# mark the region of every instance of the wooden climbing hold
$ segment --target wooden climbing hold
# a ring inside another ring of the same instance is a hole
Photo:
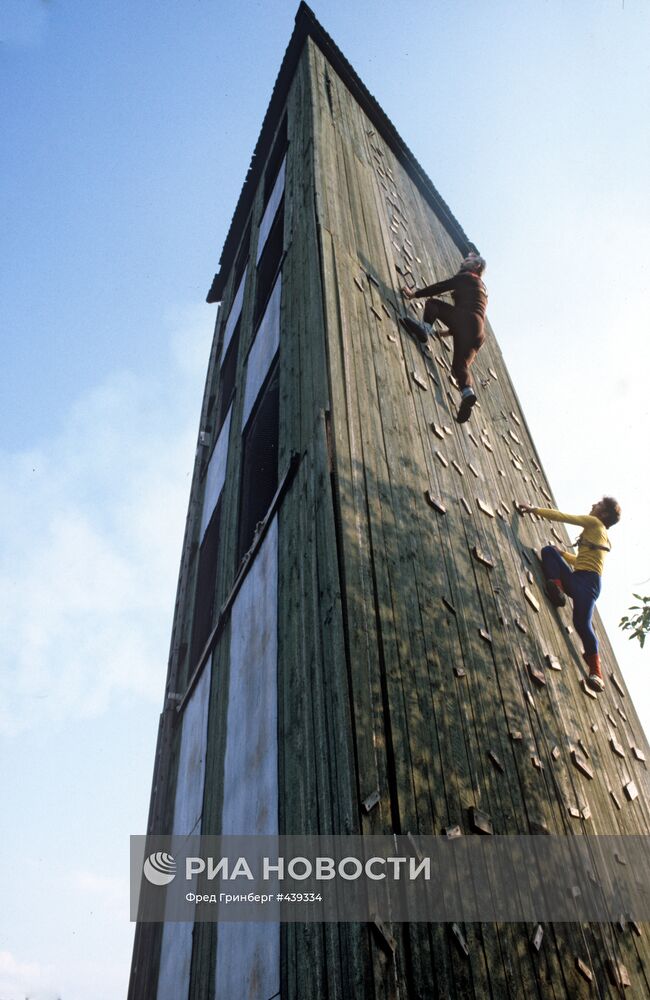
[[[444,467],[448,467],[449,463],[448,461],[442,452],[436,449],[435,454],[438,459]]]
[[[571,752],[571,758],[576,768],[585,776],[591,780],[594,778],[594,773],[587,763],[578,752],[574,748]]]
[[[490,506],[480,498],[477,498],[477,504],[480,510],[484,513],[491,518],[494,518],[495,516],[494,512]]]
[[[492,821],[489,815],[476,807],[472,806],[468,810],[471,829],[475,832],[486,835],[492,835],[494,831]]]
[[[456,610],[453,604],[443,596],[442,598],[442,602],[448,610],[452,612],[455,616],[456,614]]]
[[[416,385],[417,385],[424,391],[428,391],[428,385],[414,369],[411,373],[412,378]]]
[[[454,672],[457,678],[463,678],[466,676],[466,672],[463,667],[458,666],[454,666]]]
[[[430,506],[435,509],[438,513],[442,514],[446,514],[447,510],[445,506],[440,499],[435,496],[429,489],[425,493],[425,497]]]
[[[481,638],[485,641],[490,644],[492,643],[492,638],[489,632],[483,628],[479,628],[479,634]]]
[[[642,762],[646,762],[646,757],[644,753],[641,749],[634,745],[630,745],[630,749],[633,755],[638,761]]]
[[[586,678],[583,677],[580,682],[584,693],[589,697],[597,701],[597,695],[591,688],[588,684]]]
[[[610,958],[607,962],[607,969],[610,981],[614,987],[624,989],[631,986],[631,980],[627,969],[625,965]]]
[[[458,462],[454,459],[451,464],[461,476],[464,476],[464,472]]]
[[[523,589],[524,596],[527,601],[530,605],[536,612],[540,612],[540,605],[536,598],[527,586],[524,586]]]
[[[558,658],[552,654],[546,654],[545,659],[547,665],[551,670],[558,671],[562,671],[562,666]]]
[[[365,292],[365,290],[364,286],[359,279],[355,276],[354,281],[357,286],[361,292]]]
[[[533,664],[529,663],[527,665],[529,674],[536,685],[541,688],[546,686],[546,678],[543,672],[538,670]]]
[[[611,736],[609,740],[610,745],[613,752],[618,756],[625,759],[625,752],[622,746],[616,739],[614,736]]]
[[[500,773],[505,773],[505,769],[501,761],[498,757],[494,751],[490,750],[488,753],[489,758]]]
[[[528,630],[525,624],[517,617],[514,619],[514,623],[517,629],[523,634],[527,634]]]
[[[552,749],[551,751],[551,755],[555,761],[556,760],[559,759],[561,752],[558,746],[556,744]]]
[[[472,547],[472,553],[478,562],[490,568],[495,568],[495,563],[491,558],[485,554],[476,546],[476,545]]]
[[[460,502],[465,510],[467,514],[472,515],[472,509],[469,504],[465,498],[461,496],[460,498]]]
[[[531,946],[536,952],[540,951],[544,933],[542,925],[538,924],[535,929],[535,930],[531,939]]]
[[[462,835],[462,830],[460,825],[453,825],[443,829],[443,833],[448,840],[459,839]]]
[[[372,921],[372,925],[375,931],[379,936],[381,944],[392,954],[394,954],[396,950],[396,942],[392,935],[384,923],[377,914],[373,914]]]
[[[459,948],[466,957],[469,957],[469,948],[460,928],[458,924],[454,923],[451,928],[452,934]]]
[[[544,765],[541,759],[537,754],[531,755],[531,760],[534,767],[539,770],[544,770]]]
[[[444,432],[435,422],[431,422],[429,426],[435,435],[437,437],[442,440],[444,439]]]
[[[585,963],[578,957],[576,957],[576,966],[577,970],[580,974],[587,982],[591,983],[593,980],[593,974],[589,966]]]
[[[406,838],[412,850],[413,854],[418,862],[422,861],[424,857],[411,831],[406,833]]]
[[[638,796],[638,790],[634,782],[631,781],[624,785],[624,790],[625,794],[629,801],[634,801]]]
[[[614,791],[610,789],[609,793],[611,798],[614,803],[614,804],[618,810],[621,810],[621,804],[619,800]]]
[[[612,683],[618,692],[622,696],[620,697],[625,697],[626,692],[620,680],[614,672],[610,670],[609,677]]]
[[[373,792],[364,799],[362,803],[364,810],[367,814],[371,812],[374,807],[379,803],[380,799],[380,794],[379,789],[375,789]]]
[[[468,466],[470,470],[476,478],[481,478],[480,474],[471,462],[470,463],[469,461]]]

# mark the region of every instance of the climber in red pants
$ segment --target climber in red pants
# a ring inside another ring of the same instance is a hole
[[[540,551],[546,582],[547,595],[554,606],[561,607],[566,604],[566,594],[573,599],[573,622],[584,648],[583,657],[590,670],[589,685],[602,692],[604,685],[596,637],[592,623],[592,616],[601,587],[601,579],[605,555],[611,548],[606,529],[619,521],[621,512],[619,504],[611,497],[605,497],[592,506],[590,513],[586,515],[569,515],[556,510],[534,507],[527,504],[517,504],[521,514],[532,513],[548,520],[578,525],[584,529],[576,544],[578,550],[577,554],[561,551],[554,546],[546,546]]]
[[[487,302],[487,290],[481,278],[486,265],[484,259],[476,253],[470,253],[462,262],[458,273],[450,278],[418,290],[404,287],[400,290],[405,299],[427,297],[422,324],[409,316],[399,319],[402,326],[422,343],[426,344],[429,332],[425,324],[431,324],[439,318],[449,330],[440,335],[453,337],[454,349],[451,369],[461,392],[461,401],[456,419],[460,423],[466,422],[476,401],[470,368],[485,338],[484,325]],[[453,294],[454,305],[432,297],[448,291]]]

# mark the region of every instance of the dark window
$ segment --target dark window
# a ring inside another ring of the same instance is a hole
[[[257,524],[265,518],[278,486],[279,393],[279,368],[276,361],[244,433],[243,447],[238,558],[242,557],[252,544]]]
[[[212,629],[215,608],[217,556],[218,558],[221,514],[221,500],[219,500],[204,535],[199,551],[196,591],[190,661],[190,670],[194,670]]]
[[[221,367],[219,379],[218,403],[214,439],[216,441],[229,409],[235,392],[235,382],[240,335],[241,321],[240,317],[233,334]]]
[[[287,122],[286,115],[279,129],[277,137],[266,168],[264,179],[264,193],[263,197],[264,207],[267,204],[272,191],[287,148]]]
[[[253,323],[255,328],[263,314],[275,281],[282,259],[284,239],[284,199],[282,199],[272,227],[257,267],[257,278],[254,317]]]

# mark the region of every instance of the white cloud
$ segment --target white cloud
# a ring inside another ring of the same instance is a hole
[[[0,702],[0,732],[16,733],[44,722],[100,713],[113,698],[137,696],[159,702],[162,694],[178,564],[192,471],[202,385],[212,331],[211,317],[204,308],[178,312],[170,323],[170,351],[157,372],[141,375],[120,371],[74,400],[59,429],[22,452],[0,454],[0,501],[4,513],[0,528],[0,654],[4,666]]]
[[[57,1000],[60,994],[49,987],[53,977],[53,968],[49,966],[43,966],[35,962],[24,962],[17,959],[10,951],[0,951],[0,1000],[23,1000],[27,997],[31,1000]]]

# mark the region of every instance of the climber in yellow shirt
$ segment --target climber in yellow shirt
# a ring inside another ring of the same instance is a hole
[[[569,515],[556,510],[534,507],[528,504],[518,504],[521,513],[532,513],[548,520],[576,525],[584,529],[576,544],[577,554],[560,550],[554,546],[546,546],[540,551],[546,582],[546,591],[549,598],[557,608],[566,605],[566,594],[573,599],[573,623],[584,647],[583,656],[590,670],[589,685],[599,691],[605,689],[598,650],[598,643],[592,624],[593,611],[601,589],[601,578],[606,554],[611,548],[606,529],[620,521],[620,505],[611,497],[605,497],[592,506],[590,513],[586,515]]]

